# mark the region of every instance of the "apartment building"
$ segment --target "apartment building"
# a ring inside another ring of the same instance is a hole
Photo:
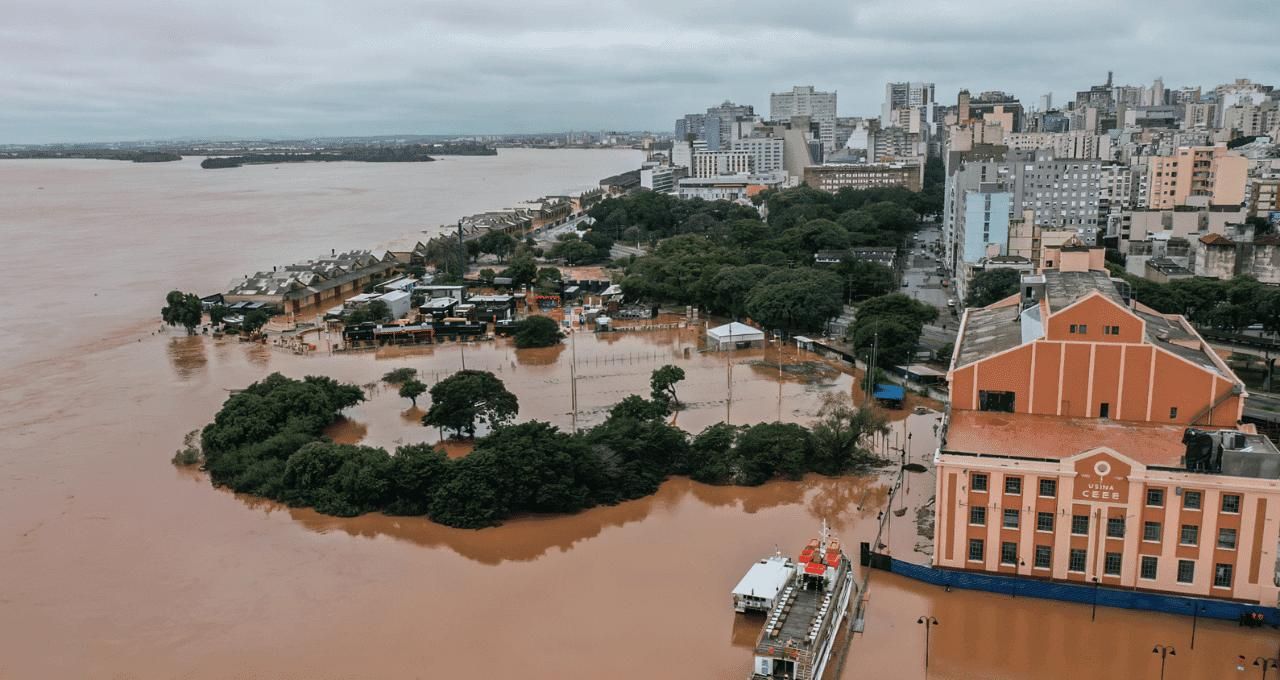
[[[758,173],[770,173],[783,171],[785,167],[785,139],[777,137],[764,137],[759,136],[738,139],[733,142],[732,147],[733,152],[747,153],[750,157],[751,171]]]
[[[748,151],[703,151],[694,153],[692,157],[691,176],[697,178],[705,178],[723,175],[731,175],[751,172],[752,156]]]
[[[1149,159],[1148,179],[1149,183],[1147,208],[1159,210],[1188,205],[1239,205],[1243,204],[1247,178],[1248,160],[1242,156],[1229,153],[1225,146],[1179,147],[1172,156],[1154,156]]]
[[[838,164],[833,163],[804,168],[804,181],[807,186],[833,193],[843,188],[862,189],[899,186],[915,191],[920,191],[922,180],[922,167],[916,164]]]
[[[1097,160],[1058,158],[1053,151],[1041,149],[1032,151],[1010,151],[1010,162],[1012,167],[1015,206],[1020,210],[1034,210],[1036,222],[1043,225],[1079,227],[1094,227],[1098,225],[1099,207],[1102,183],[1102,162]]]
[[[934,566],[1229,600],[1275,606],[1280,592],[1276,578],[1277,543],[1280,538],[1280,449],[1239,422],[1246,396],[1243,384],[1182,316],[1160,314],[1128,299],[1125,288],[1106,274],[1101,250],[1072,241],[1056,249],[1040,274],[1024,277],[1020,293],[990,306],[965,311],[950,370],[952,402],[938,453]]]

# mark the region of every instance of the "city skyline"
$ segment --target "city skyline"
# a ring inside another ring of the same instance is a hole
[[[571,130],[667,130],[673,117],[726,99],[768,110],[769,95],[802,84],[839,93],[841,116],[877,116],[887,81],[936,82],[939,102],[951,105],[959,89],[1009,91],[1031,106],[1050,91],[1058,103],[1115,73],[1116,84],[1144,85],[1162,76],[1167,87],[1212,86],[1241,77],[1269,83],[1280,77],[1280,56],[1267,49],[1264,0],[1233,0],[1210,10],[1190,2],[1161,3],[1160,11],[1095,2],[1048,8],[1006,3],[987,4],[981,14],[931,0],[828,5],[789,19],[762,8],[668,5],[596,7],[566,1],[552,8],[484,2],[455,6],[382,1],[370,9],[269,7],[243,2],[214,5],[192,3],[158,12],[145,3],[129,1],[100,6],[20,0],[1,29],[0,55],[10,67],[0,78],[10,102],[0,113],[0,143],[25,144],[207,137],[262,138],[404,134],[496,134]],[[1232,37],[1185,49],[1183,26]]]

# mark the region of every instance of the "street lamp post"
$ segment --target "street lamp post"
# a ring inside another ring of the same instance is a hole
[[[1266,680],[1268,670],[1273,669],[1280,668],[1280,659],[1263,657],[1260,656],[1255,658],[1251,664],[1259,669],[1261,680]],[[1243,655],[1238,656],[1237,671],[1245,671],[1246,657]]]
[[[1203,610],[1204,606],[1198,603],[1193,603],[1192,607],[1193,609],[1193,625],[1190,642],[1190,648],[1194,649],[1196,634],[1198,623],[1198,614]]]
[[[1166,645],[1160,645],[1158,644],[1153,647],[1152,654],[1159,654],[1161,658],[1161,667],[1160,676],[1161,680],[1164,679],[1166,659],[1170,656],[1176,656],[1176,651],[1172,646]]]
[[[1098,597],[1099,580],[1096,576],[1091,578],[1094,586],[1093,593],[1091,621],[1096,622],[1097,601]]]
[[[939,621],[935,617],[929,616],[922,616],[918,618],[917,623],[925,626],[926,639],[924,653],[924,667],[927,675],[929,663],[929,655],[930,629],[935,626],[939,625]]]

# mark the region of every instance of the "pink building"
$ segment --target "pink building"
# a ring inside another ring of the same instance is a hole
[[[1277,607],[1277,549],[1280,538],[1280,449],[1240,422],[1245,394],[1241,381],[1182,317],[1159,314],[1125,298],[1088,248],[1066,244],[1054,253],[1055,268],[1024,278],[1021,293],[985,308],[966,310],[949,374],[952,402],[938,453],[934,566],[1234,600]]]

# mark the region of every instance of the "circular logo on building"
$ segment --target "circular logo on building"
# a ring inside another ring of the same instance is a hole
[[[1097,461],[1094,466],[1093,469],[1096,474],[1100,476],[1105,476],[1109,474],[1111,470],[1110,464],[1106,461]]]

